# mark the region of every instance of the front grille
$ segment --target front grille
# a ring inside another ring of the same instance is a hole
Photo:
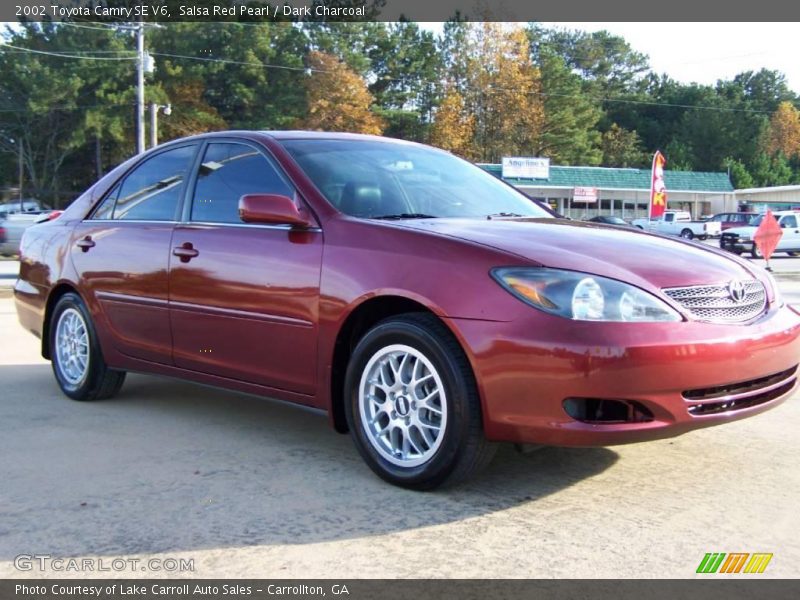
[[[797,382],[796,372],[797,366],[790,369],[771,375],[752,380],[719,386],[685,391],[682,394],[684,399],[692,404],[687,409],[691,415],[706,415],[739,410],[759,405],[778,398],[791,390]]]
[[[678,303],[684,308],[695,318],[699,320],[718,323],[740,323],[749,321],[762,314],[766,308],[766,293],[763,285],[757,280],[743,281],[744,297],[739,301],[734,299],[727,284],[669,288],[663,290],[666,295]]]

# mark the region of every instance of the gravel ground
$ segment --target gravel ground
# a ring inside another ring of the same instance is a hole
[[[0,578],[27,576],[169,576],[161,572],[84,573],[16,570],[12,561],[19,554],[48,554],[59,557],[146,558],[180,557],[194,559],[193,577],[645,577],[692,577],[705,552],[771,552],[775,555],[764,576],[793,577],[800,575],[800,519],[796,508],[800,492],[800,398],[796,397],[759,417],[662,441],[603,449],[543,449],[526,457],[505,446],[484,474],[467,485],[445,492],[416,493],[391,487],[374,477],[358,456],[349,439],[330,430],[325,418],[281,404],[154,376],[131,375],[118,399],[87,404],[68,400],[58,391],[48,364],[38,356],[38,341],[18,326],[11,301],[0,298]]]

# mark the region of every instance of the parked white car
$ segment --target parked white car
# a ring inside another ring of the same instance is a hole
[[[760,215],[751,221],[749,226],[727,229],[720,238],[720,247],[736,254],[741,254],[749,251],[754,258],[761,258],[761,254],[753,239],[757,229],[765,215]],[[780,211],[773,214],[783,231],[782,235],[776,248],[775,252],[785,252],[791,256],[796,256],[800,254],[800,212],[794,211]]]
[[[660,219],[634,219],[631,224],[643,230],[662,234],[679,236],[685,239],[697,238],[702,240],[711,237],[715,237],[721,235],[721,223],[710,221],[693,221],[689,212],[685,211],[666,211]]]
[[[60,215],[61,211],[51,211],[47,211],[27,212],[23,213],[9,214],[0,218],[0,255],[6,255],[13,256],[19,253],[20,245],[22,236],[26,229],[35,224],[49,220]]]

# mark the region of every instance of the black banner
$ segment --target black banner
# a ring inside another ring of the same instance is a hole
[[[668,4],[638,0],[616,0],[612,2],[598,2],[590,0],[562,0],[555,2],[527,0],[375,0],[40,0],[9,0],[0,4],[0,21],[28,20],[119,21],[248,21],[253,22],[273,20],[316,21],[397,21],[402,19],[425,22],[440,22],[455,18],[477,21],[674,21],[702,21],[709,22],[732,21],[748,22],[791,21],[800,20],[800,3],[783,0],[762,0],[758,3],[730,0],[723,5],[713,0],[671,0]]]
[[[162,600],[180,600],[202,598],[316,600],[320,598],[356,600],[450,600],[490,599],[494,600],[534,598],[560,600],[587,599],[631,600],[645,598],[652,600],[700,599],[705,600],[730,600],[758,598],[782,599],[797,598],[800,593],[800,580],[770,580],[751,575],[746,579],[723,579],[716,575],[714,579],[692,580],[393,580],[184,580],[83,580],[73,579],[51,580],[0,580],[0,599],[68,600],[139,600],[143,598],[156,598]]]

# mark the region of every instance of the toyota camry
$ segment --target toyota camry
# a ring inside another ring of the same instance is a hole
[[[118,393],[128,371],[161,374],[296,403],[325,412],[336,431],[349,432],[365,462],[383,479],[417,490],[463,480],[489,461],[497,442],[577,446],[611,445],[666,437],[752,415],[777,405],[795,390],[800,359],[800,315],[784,303],[772,278],[762,269],[716,248],[638,231],[559,219],[491,174],[445,152],[417,144],[369,136],[304,132],[221,132],[172,141],[123,163],[80,196],[58,219],[31,227],[24,236],[15,298],[21,324],[37,336],[63,393],[74,400],[101,400]]]

